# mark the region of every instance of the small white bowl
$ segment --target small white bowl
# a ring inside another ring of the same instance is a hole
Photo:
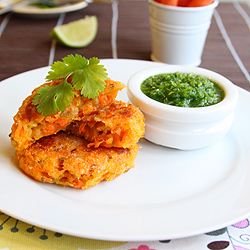
[[[231,127],[234,117],[234,111],[237,105],[238,97],[238,93],[236,88],[233,83],[224,77],[212,71],[196,67],[173,65],[163,65],[142,70],[134,74],[128,81],[128,97],[131,103],[140,108],[145,117],[145,138],[154,143],[173,148],[184,150],[192,150],[202,148],[211,145],[225,136]],[[175,73],[173,72],[192,73],[204,76],[217,83],[225,92],[225,96],[223,100],[217,104],[205,107],[198,107],[192,108],[172,106],[158,102],[146,96],[140,89],[141,83],[147,78],[154,75],[164,73]]]

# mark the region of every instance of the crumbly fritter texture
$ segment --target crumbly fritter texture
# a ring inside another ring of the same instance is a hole
[[[101,146],[108,147],[117,147],[126,148],[130,147],[138,142],[140,138],[144,136],[144,117],[142,113],[138,108],[133,105],[125,103],[121,101],[114,101],[114,102],[86,116],[83,116],[81,120],[70,124],[66,129],[66,131],[82,136],[89,141],[88,147],[92,146],[97,147]]]
[[[91,148],[87,147],[88,142],[82,137],[62,132],[56,133],[58,134],[42,138],[34,143],[29,148],[22,150],[16,150],[16,156],[19,162],[19,167],[29,176],[41,182],[54,183],[65,186],[69,186],[80,189],[87,189],[96,185],[102,181],[109,181],[119,176],[123,173],[134,167],[134,163],[138,150],[138,145],[136,144],[129,148],[110,148],[100,147],[96,148],[92,147]]]
[[[24,149],[29,147],[33,143],[43,137],[46,136],[52,135],[63,129],[67,126],[74,121],[79,120],[85,115],[87,115],[113,102],[115,99],[119,90],[123,89],[126,86],[122,83],[117,81],[112,81],[111,79],[107,79],[105,89],[99,96],[94,99],[89,99],[85,97],[81,96],[80,91],[74,91],[75,95],[72,101],[70,106],[64,111],[50,116],[44,116],[38,113],[35,106],[31,103],[33,98],[36,94],[39,87],[34,90],[31,95],[24,100],[22,105],[19,109],[18,113],[14,117],[14,123],[11,129],[11,142],[14,147],[18,150]],[[56,80],[49,83],[42,84],[42,86],[49,85],[47,86],[55,85],[59,84],[62,80]]]

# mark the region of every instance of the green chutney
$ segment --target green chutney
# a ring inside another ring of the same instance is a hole
[[[184,73],[176,72],[174,73],[164,73],[151,76],[144,80],[141,85],[141,91],[146,95],[152,99],[159,102],[170,105],[174,106],[185,107],[203,107],[213,105],[221,101],[225,97],[224,91],[218,84],[214,82],[203,76],[197,75],[193,73]]]

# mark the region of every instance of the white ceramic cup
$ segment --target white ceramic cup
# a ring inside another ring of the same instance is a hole
[[[218,4],[218,0],[215,0],[211,5],[200,7],[180,7],[170,6],[158,3],[152,0],[149,0],[149,8],[151,29],[152,49],[151,59],[154,61],[163,62],[169,64],[192,66],[196,66],[200,65],[203,51],[208,31],[210,27],[211,20],[214,10]]]
[[[177,65],[163,65],[144,69],[132,75],[128,82],[128,97],[131,103],[140,108],[145,117],[145,138],[150,141],[156,144],[173,148],[184,150],[194,150],[209,146],[223,138],[230,129],[234,119],[234,111],[237,105],[238,99],[238,94],[237,89],[232,82],[216,72],[197,67]],[[215,82],[225,91],[225,98],[220,102],[211,106],[190,108],[173,106],[156,101],[145,95],[141,90],[141,83],[148,77],[163,73],[175,73],[173,72],[192,73],[206,77]]]

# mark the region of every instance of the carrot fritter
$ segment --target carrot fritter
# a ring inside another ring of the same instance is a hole
[[[121,101],[114,101],[114,102],[86,116],[83,116],[81,120],[70,124],[66,129],[66,131],[82,136],[91,143],[87,145],[97,147],[101,146],[108,147],[119,147],[126,148],[130,147],[138,142],[140,138],[144,136],[144,117],[142,113],[138,108],[133,105],[125,103]]]
[[[20,168],[29,176],[38,181],[49,183],[53,183],[80,189],[87,189],[94,186],[103,181],[109,181],[134,167],[134,163],[139,149],[138,140],[144,136],[144,117],[141,111],[135,106],[115,100],[117,93],[125,87],[123,83],[109,79],[105,81],[106,85],[104,91],[100,93],[98,97],[92,99],[82,96],[80,91],[74,90],[74,97],[65,111],[60,111],[55,114],[45,116],[37,112],[37,107],[32,104],[33,99],[40,87],[49,86],[53,86],[61,83],[62,79],[46,83],[34,90],[31,95],[25,99],[14,118],[14,123],[11,129],[11,143],[16,149],[16,155]],[[72,84],[70,76],[68,82]]]
[[[33,143],[43,137],[48,136],[54,134],[63,129],[71,123],[76,120],[80,120],[82,116],[87,115],[113,102],[117,95],[118,91],[124,88],[126,86],[122,83],[117,81],[112,81],[111,79],[107,79],[105,89],[99,96],[94,99],[89,99],[81,95],[80,91],[74,91],[75,96],[72,101],[70,106],[64,111],[50,116],[45,116],[38,113],[35,106],[31,104],[33,97],[37,94],[37,90],[41,87],[36,88],[29,97],[24,100],[22,105],[19,109],[18,113],[14,117],[14,123],[11,130],[11,142],[14,147],[18,150],[24,149],[28,147]],[[42,84],[43,88],[46,85],[50,86],[59,84],[62,80],[56,80],[49,83]]]
[[[82,137],[62,132],[56,133],[58,134],[42,138],[34,143],[28,148],[21,150],[16,150],[16,155],[19,162],[19,167],[29,176],[39,181],[50,183],[54,183],[81,189],[87,189],[94,186],[102,181],[109,181],[119,176],[123,173],[134,167],[134,163],[138,150],[138,145],[135,144],[129,148],[110,148],[100,147],[96,148],[92,147],[91,148],[87,147],[88,142]]]

